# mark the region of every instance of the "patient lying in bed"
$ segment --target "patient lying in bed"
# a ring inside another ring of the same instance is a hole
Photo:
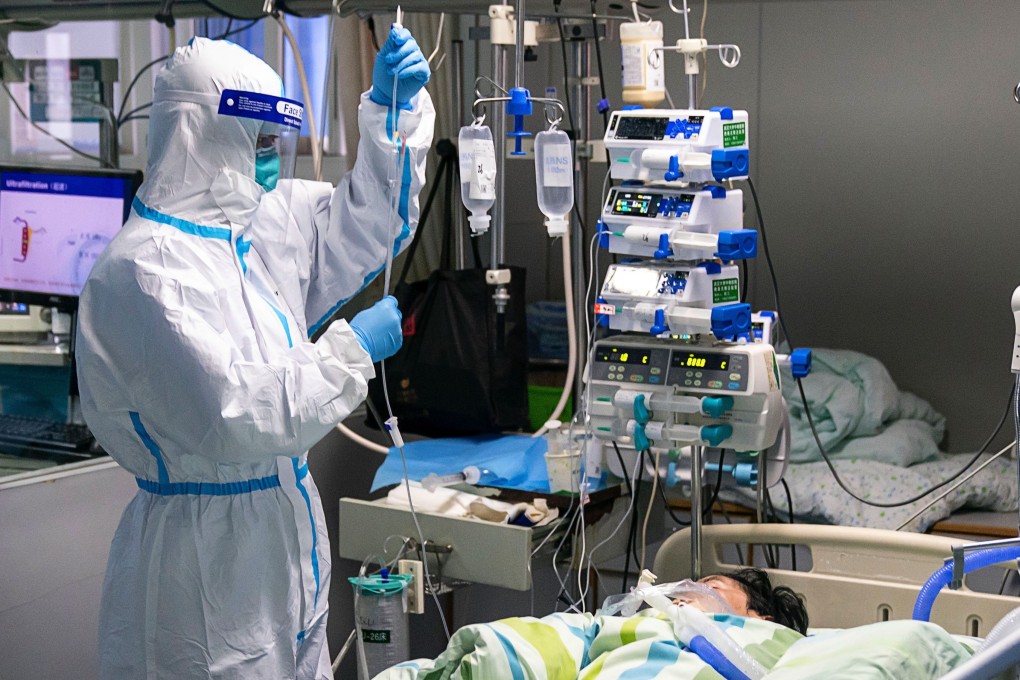
[[[773,586],[767,573],[761,569],[748,568],[729,573],[707,576],[698,582],[710,588],[724,600],[733,614],[740,616],[772,621],[797,631],[803,635],[807,633],[808,625],[808,614],[803,599],[787,586]],[[701,608],[695,598],[680,595],[674,601],[678,604],[688,604]]]
[[[678,641],[672,623],[651,609],[627,616],[556,613],[541,619],[517,618],[466,626],[456,632],[443,655],[434,660],[417,660],[403,663],[377,676],[377,680],[479,680],[621,680],[708,680],[741,676],[718,671]],[[763,680],[798,680],[817,677],[866,679],[893,678],[900,680],[937,678],[969,659],[971,652],[934,624],[911,621],[891,621],[840,631],[829,631],[806,637],[808,618],[804,603],[789,587],[774,587],[765,571],[748,569],[706,577],[700,583],[711,597],[700,597],[696,586],[675,599],[701,610],[764,669]],[[712,599],[723,603],[722,607],[712,606]]]

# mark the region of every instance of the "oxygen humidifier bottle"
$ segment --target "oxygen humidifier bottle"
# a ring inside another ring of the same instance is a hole
[[[462,201],[466,209],[470,211],[469,225],[474,235],[484,234],[489,228],[490,218],[488,212],[495,200],[496,163],[493,139],[490,127],[479,125],[469,125],[461,128],[459,135],[459,161]]]
[[[536,166],[536,183],[539,208],[546,217],[546,226],[550,236],[561,236],[567,231],[567,217],[574,204],[573,173],[574,166],[571,142],[567,134],[560,130],[548,130],[537,134],[534,143]]]

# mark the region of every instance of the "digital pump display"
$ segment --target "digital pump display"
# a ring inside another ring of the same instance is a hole
[[[636,116],[621,116],[615,134],[615,140],[628,140],[651,141],[663,139],[670,119],[666,117]]]
[[[621,191],[616,193],[612,211],[614,215],[649,217],[656,217],[661,196],[656,194],[647,194],[635,192],[627,192]]]
[[[708,353],[689,351],[678,351],[673,351],[672,362],[672,368],[679,368],[694,369],[712,371],[728,371],[730,365],[729,356],[725,354]]]
[[[620,348],[601,349],[595,356],[597,362],[634,365],[648,365],[651,358],[651,351],[645,350],[624,347]]]

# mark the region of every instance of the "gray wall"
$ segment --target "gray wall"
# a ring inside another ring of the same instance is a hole
[[[998,419],[1010,390],[1011,293],[1020,280],[1014,264],[1020,251],[1014,229],[1020,209],[1020,107],[1012,100],[1012,89],[1020,77],[1020,4],[1012,0],[833,0],[741,1],[711,0],[705,33],[710,42],[739,43],[744,59],[736,70],[727,70],[711,57],[704,106],[728,105],[750,111],[753,176],[759,191],[790,332],[801,346],[856,349],[881,359],[901,387],[929,399],[949,420],[948,451],[968,451],[978,446]],[[511,262],[529,264],[529,295],[536,299],[549,294],[540,283],[546,262],[533,246],[540,234],[530,164],[515,163],[508,172]],[[529,65],[529,84],[536,90],[553,81],[562,90],[559,50],[542,47],[541,66]],[[759,259],[751,284],[755,308],[774,308],[763,257]],[[618,44],[606,43],[603,50],[611,99],[619,106]],[[678,106],[685,106],[686,88],[679,57],[669,56],[667,82]],[[677,15],[663,14],[668,39],[680,38],[682,23]],[[603,165],[592,168],[591,192],[600,195]],[[694,1],[693,25],[700,19],[701,2]],[[747,204],[747,223],[754,224],[752,204]],[[595,119],[594,136],[601,134],[601,122]]]

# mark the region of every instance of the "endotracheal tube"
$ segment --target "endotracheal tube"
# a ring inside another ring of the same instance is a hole
[[[562,236],[567,231],[567,217],[573,206],[574,200],[573,178],[574,174],[572,147],[568,136],[564,131],[554,129],[537,133],[534,144],[536,163],[536,183],[539,208],[546,217],[546,226],[550,237]]]
[[[459,162],[462,199],[465,208],[470,211],[469,224],[473,235],[478,236],[488,231],[490,220],[489,211],[495,200],[496,159],[491,129],[477,121],[471,125],[462,127],[459,134]]]

